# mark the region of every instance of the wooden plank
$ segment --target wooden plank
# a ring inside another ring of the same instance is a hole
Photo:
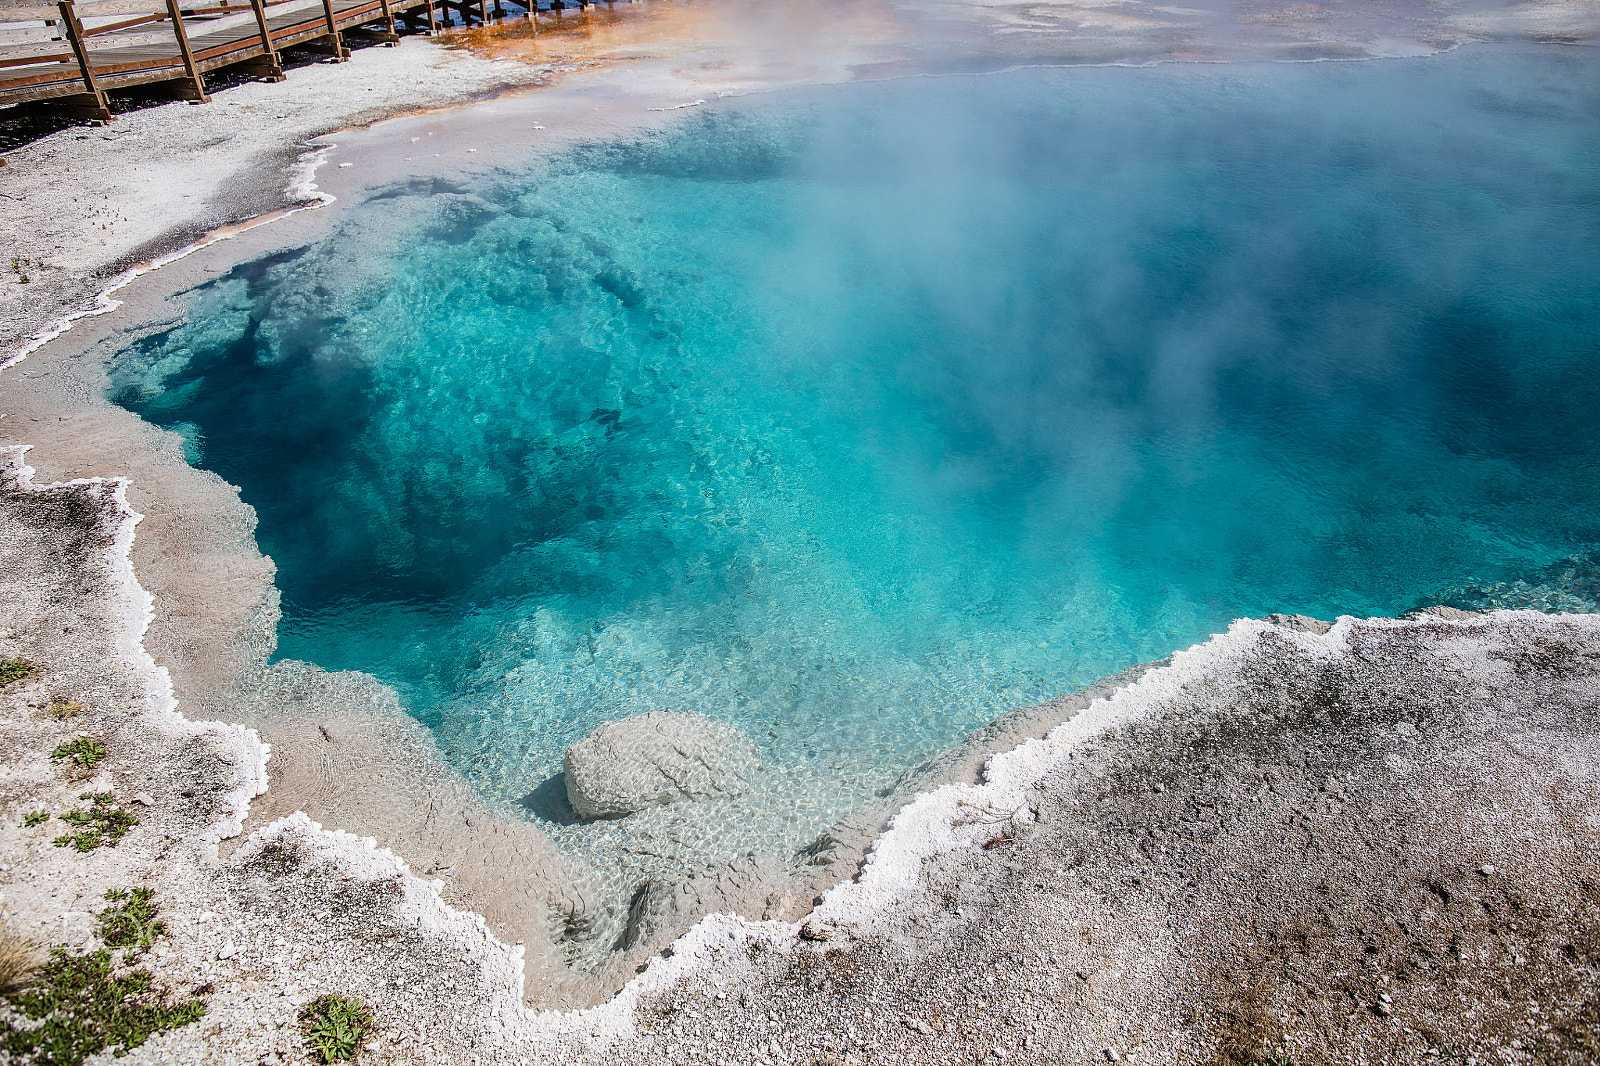
[[[95,75],[97,82],[108,79],[114,76],[147,71],[164,70],[168,68],[181,68],[181,63],[176,56],[165,56],[136,61],[95,66]]]
[[[241,41],[236,41],[193,52],[194,62],[199,69],[209,71],[231,63],[263,55],[259,42],[252,38]]]
[[[61,52],[57,52],[0,59],[0,68],[5,68],[31,65],[49,62],[71,62],[75,60],[74,54],[70,52]]]
[[[54,83],[69,83],[73,86],[70,91],[77,92],[82,90],[82,81],[77,65],[73,64],[64,64],[54,70],[15,77],[7,78],[4,83],[5,90]]]
[[[280,47],[300,43],[326,34],[326,29],[321,19],[311,20],[296,20],[291,22],[286,20],[273,28],[272,35],[275,45]]]
[[[161,21],[170,16],[165,14],[157,13],[156,14],[146,15],[124,21],[91,28],[84,31],[85,38]]]
[[[3,48],[3,53],[8,56],[18,58],[27,58],[32,57],[42,59],[48,56],[60,54],[70,54],[70,45],[63,35],[49,40],[37,40],[8,45]]]

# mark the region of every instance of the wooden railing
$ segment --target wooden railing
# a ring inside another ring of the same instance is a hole
[[[44,100],[90,120],[103,123],[112,119],[107,90],[148,83],[171,83],[181,97],[197,104],[208,101],[204,72],[230,65],[267,80],[284,80],[279,50],[292,45],[321,47],[340,61],[351,56],[342,34],[353,30],[391,45],[399,40],[395,22],[402,16],[411,28],[432,32],[451,11],[465,24],[490,22],[489,0],[293,0],[215,0],[203,6],[185,7],[177,0],[114,0],[115,12],[82,14],[73,0],[53,0],[54,14],[46,7],[30,8],[25,22],[14,16],[10,26],[0,25],[0,106]],[[511,0],[534,18],[541,0]],[[574,5],[574,0],[545,0],[553,12]],[[587,8],[593,0],[576,0],[575,6]],[[45,39],[17,40],[36,33]],[[496,15],[504,9],[495,1]]]

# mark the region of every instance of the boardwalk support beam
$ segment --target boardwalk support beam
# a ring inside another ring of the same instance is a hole
[[[265,81],[281,82],[287,79],[282,69],[280,58],[274,46],[266,14],[264,0],[251,0],[263,49],[262,55],[238,64],[241,68]]]
[[[400,15],[409,30],[421,30],[425,28],[430,37],[438,32],[438,21],[434,8],[434,0],[430,0],[422,5],[425,15],[418,15],[414,9],[402,11]],[[422,21],[425,16],[426,22]]]
[[[78,63],[86,92],[80,95],[68,96],[59,101],[60,106],[74,116],[87,119],[97,124],[104,124],[112,121],[108,98],[98,86],[84,39],[82,27],[78,19],[71,0],[58,0],[58,9],[62,17],[63,25]]]
[[[321,39],[326,42],[326,46],[336,61],[344,61],[350,58],[350,50],[345,46],[336,21],[332,0],[323,0],[323,6],[327,31],[325,37]]]
[[[207,103],[210,99],[205,90],[203,76],[196,66],[179,6],[176,0],[166,0],[168,13],[187,77],[178,83],[179,96],[194,104]]]
[[[399,37],[395,27],[395,22],[389,0],[381,0],[381,4],[387,35],[385,39],[386,47],[392,47],[398,43]]]

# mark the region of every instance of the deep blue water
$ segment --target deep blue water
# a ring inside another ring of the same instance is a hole
[[[189,437],[193,458],[241,487],[284,594],[280,654],[383,677],[491,794],[517,797],[558,767],[562,750],[601,720],[649,708],[686,708],[736,720],[782,764],[826,763],[863,788],[985,720],[1191,643],[1245,614],[1395,614],[1463,582],[1509,580],[1600,543],[1600,63],[1592,50],[1547,48],[1353,64],[1048,70],[854,85],[724,105],[633,143],[599,145],[483,178],[405,182],[350,210],[328,241],[246,264],[191,293],[188,322],[135,343],[112,365],[115,400]]]

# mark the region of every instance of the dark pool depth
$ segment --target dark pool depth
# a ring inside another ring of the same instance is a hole
[[[246,264],[192,292],[187,323],[133,343],[112,366],[114,400],[189,438],[193,459],[242,487],[284,595],[280,654],[384,678],[489,794],[515,799],[558,768],[562,750],[602,720],[652,708],[691,709],[738,722],[778,764],[825,765],[852,790],[870,789],[980,722],[1202,639],[1236,617],[1271,612],[1390,614],[1485,583],[1514,581],[1600,544],[1600,79],[1592,50],[1548,48],[1349,64],[1048,70],[845,86],[723,106],[657,135],[460,183],[418,179],[350,209],[328,241]]]

